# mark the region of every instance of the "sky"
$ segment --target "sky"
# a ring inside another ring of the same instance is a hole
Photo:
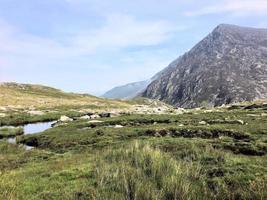
[[[23,83],[43,84],[71,92],[88,93],[96,95],[100,95],[115,86],[148,79],[164,68],[172,61],[191,49],[199,41],[208,34],[218,25],[222,23],[262,28],[267,28],[267,0],[138,0],[0,0],[0,82],[12,81]]]

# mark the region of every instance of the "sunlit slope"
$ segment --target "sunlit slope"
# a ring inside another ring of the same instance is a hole
[[[105,107],[127,107],[128,105],[126,102],[109,100],[98,98],[90,95],[69,93],[64,92],[60,90],[45,86],[39,85],[22,84],[12,83],[2,83],[0,86],[0,106],[12,106],[20,108],[36,107],[39,108],[43,107],[44,108],[50,108],[62,106],[89,106],[98,108]]]

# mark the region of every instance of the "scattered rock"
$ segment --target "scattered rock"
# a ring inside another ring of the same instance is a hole
[[[26,112],[31,115],[44,115],[44,112],[42,111],[35,111],[34,110]]]
[[[95,115],[91,115],[90,118],[91,119],[96,119],[101,117],[97,114],[93,114]]]
[[[242,125],[244,125],[245,124],[243,120],[236,120],[236,122]]]
[[[0,110],[5,111],[7,111],[7,108],[3,106],[0,106]]]
[[[260,117],[260,115],[256,114],[247,114],[247,116],[254,117]]]
[[[183,127],[184,125],[185,124],[180,124],[179,127]]]
[[[205,121],[200,121],[199,124],[202,125],[206,125],[208,123]]]
[[[85,115],[79,118],[82,119],[86,120],[91,119],[89,115]]]
[[[73,121],[73,119],[68,117],[69,116],[61,116],[59,120],[61,122],[68,122]]]
[[[0,113],[0,117],[5,117],[7,115],[4,113]]]
[[[182,108],[178,108],[175,110],[175,114],[181,114],[185,113],[185,109]]]
[[[214,110],[204,110],[204,113],[210,113],[214,112]]]
[[[115,125],[114,128],[123,128],[123,126],[121,125]]]

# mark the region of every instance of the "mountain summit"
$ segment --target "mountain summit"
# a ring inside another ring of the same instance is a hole
[[[167,103],[180,107],[184,107],[188,108],[202,106],[216,106],[242,101],[246,101],[267,98],[267,29],[261,29],[242,27],[231,25],[223,24],[218,26],[206,37],[188,52],[175,61],[175,67],[170,68],[163,73],[149,85],[143,93],[142,96],[161,100]]]

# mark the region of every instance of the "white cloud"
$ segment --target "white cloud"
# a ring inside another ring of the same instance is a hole
[[[31,35],[23,32],[5,23],[0,23],[0,52],[9,55],[25,56],[25,55],[33,57],[40,56],[47,58],[62,58],[72,56],[78,56],[84,54],[92,54],[98,51],[121,50],[119,49],[135,46],[157,45],[167,40],[176,29],[169,23],[165,21],[141,21],[127,15],[112,15],[107,18],[105,24],[97,29],[93,30],[80,30],[74,33],[70,36],[64,39],[63,43],[59,42],[56,38],[48,38]]]
[[[77,36],[73,38],[73,41],[72,45],[81,49],[87,52],[92,52],[96,51],[100,49],[118,49],[127,47],[136,46],[156,45],[162,43],[170,37],[171,33],[177,30],[173,28],[173,25],[165,21],[139,21],[132,17],[127,15],[111,15],[107,17],[106,24],[102,27],[97,30],[89,31]]]
[[[211,4],[209,2],[209,4],[196,10],[190,11],[183,13],[187,16],[198,16],[211,14],[228,13],[241,16],[254,15],[267,15],[267,1],[265,0],[224,0]]]

